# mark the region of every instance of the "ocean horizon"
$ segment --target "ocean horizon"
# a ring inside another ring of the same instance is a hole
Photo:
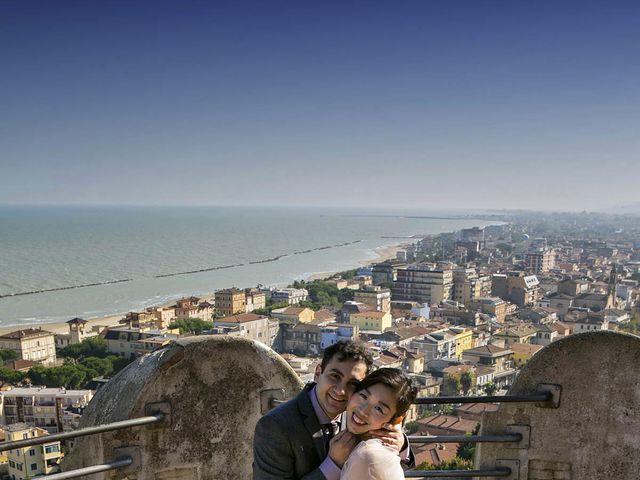
[[[33,325],[66,321],[73,317],[94,318],[120,314],[171,301],[183,296],[208,294],[225,287],[280,286],[322,272],[340,271],[359,267],[361,261],[375,260],[377,248],[409,242],[411,236],[434,234],[497,222],[488,219],[466,218],[459,212],[417,210],[299,207],[204,207],[72,206],[0,206],[0,327]]]

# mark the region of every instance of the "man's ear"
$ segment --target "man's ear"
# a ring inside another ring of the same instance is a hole
[[[314,381],[317,382],[322,372],[321,364],[317,364],[315,369],[314,376]]]

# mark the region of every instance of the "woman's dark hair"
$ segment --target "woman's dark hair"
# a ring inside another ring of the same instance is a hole
[[[417,392],[417,387],[413,384],[412,380],[403,373],[400,369],[392,368],[380,368],[367,375],[357,386],[356,391],[360,391],[376,384],[382,384],[393,390],[396,394],[396,411],[392,418],[404,415],[416,398]]]
[[[373,359],[370,353],[368,352],[363,343],[355,341],[340,341],[324,349],[323,358],[321,364],[322,373],[330,361],[335,357],[340,362],[351,360],[353,361],[365,363],[367,371],[369,374],[373,363]]]

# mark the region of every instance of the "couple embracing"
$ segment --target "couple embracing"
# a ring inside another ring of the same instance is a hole
[[[297,479],[304,480],[357,480],[361,479],[384,480],[402,480],[404,476],[402,465],[413,467],[414,461],[407,439],[401,431],[401,420],[416,396],[416,389],[408,378],[398,369],[384,368],[371,372],[372,358],[361,343],[349,341],[337,343],[325,349],[321,364],[316,368],[315,383],[309,384],[293,399],[271,411],[260,419],[255,429],[253,480]]]

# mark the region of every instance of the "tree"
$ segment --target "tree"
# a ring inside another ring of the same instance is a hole
[[[185,319],[180,319],[176,320],[169,325],[169,328],[172,329],[179,328],[180,334],[191,333],[198,335],[202,333],[202,331],[211,329],[213,326],[213,322],[208,322],[198,318],[189,318]]]
[[[7,385],[15,385],[22,382],[26,377],[26,373],[0,366],[0,388],[1,388]]]
[[[458,446],[456,453],[457,457],[458,457],[464,460],[473,461],[475,452],[475,444],[470,442],[461,442]],[[479,431],[480,425],[479,423],[470,434],[477,435]]]
[[[467,460],[457,457],[456,457],[450,461],[444,460],[436,465],[432,464],[429,462],[424,462],[415,469],[419,470],[473,470],[473,461]]]
[[[0,359],[3,363],[9,360],[15,360],[19,358],[19,355],[17,351],[8,349],[0,349]]]
[[[71,344],[65,347],[58,352],[58,356],[71,359],[77,362],[81,362],[84,357],[93,357],[104,358],[108,356],[107,343],[103,337],[99,336],[95,336],[84,339],[81,343],[75,344]]]
[[[446,374],[444,378],[444,384],[445,390],[448,394],[455,395],[459,394],[462,387],[460,380],[460,375],[456,374]]]
[[[48,387],[58,388],[63,387],[71,389],[80,388],[84,385],[87,378],[87,372],[85,368],[81,366],[72,364],[65,364],[61,366],[48,368],[40,365],[35,366],[29,371],[27,375],[32,384],[45,385]]]
[[[476,379],[475,374],[471,370],[467,370],[462,372],[460,376],[460,385],[463,391],[464,395],[467,395],[475,383]]]
[[[87,375],[87,379],[89,379],[101,376],[108,376],[113,370],[113,365],[110,357],[104,358],[92,357],[88,357],[83,359],[79,366],[83,367]]]
[[[492,396],[496,393],[499,388],[495,383],[491,382],[484,385],[484,390],[486,395],[491,396]]]

